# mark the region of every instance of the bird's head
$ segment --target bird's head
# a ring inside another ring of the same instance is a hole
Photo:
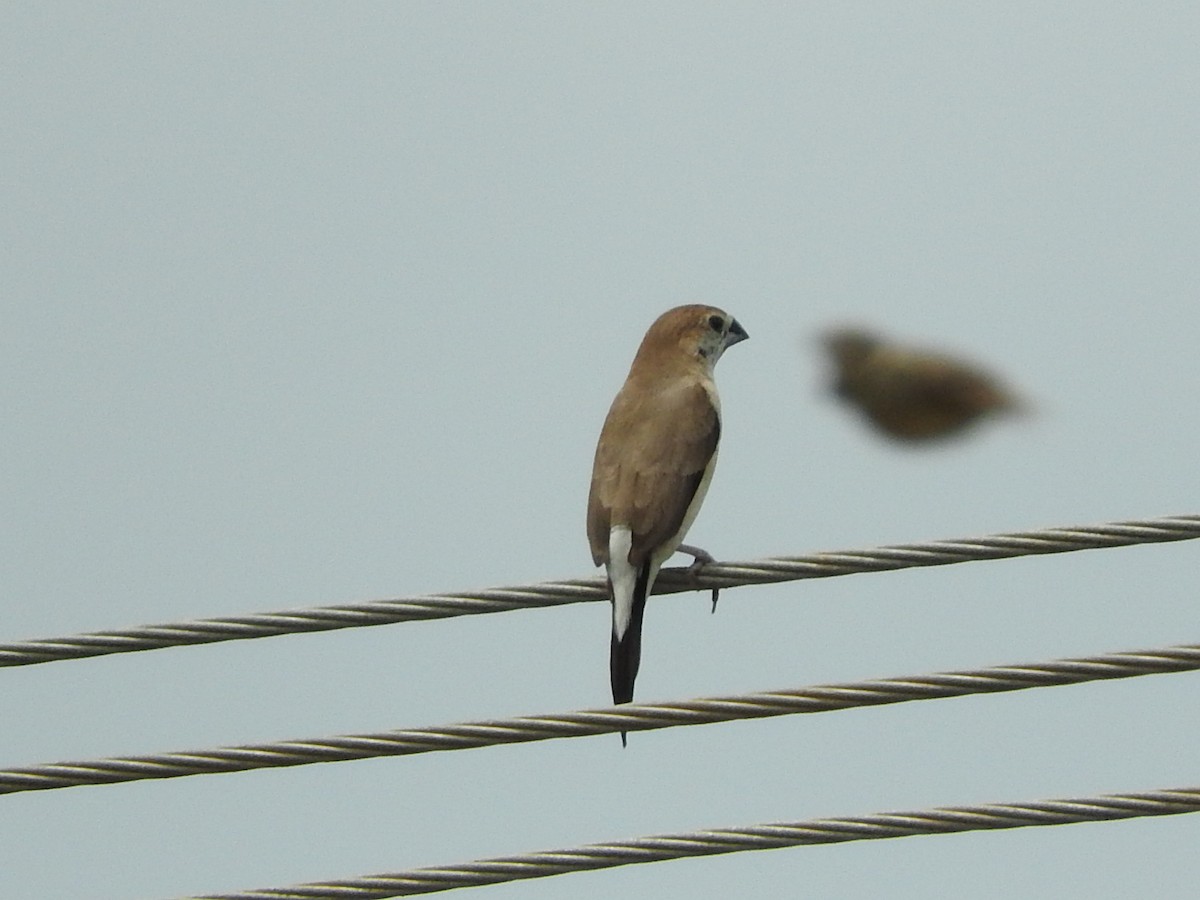
[[[682,351],[685,358],[701,361],[710,370],[727,348],[748,338],[747,332],[731,315],[716,307],[696,304],[676,307],[662,314],[648,330],[639,354],[648,353],[656,355]]]
[[[825,333],[822,339],[825,347],[840,367],[854,366],[864,361],[881,343],[878,337],[871,333],[857,327],[845,327]]]

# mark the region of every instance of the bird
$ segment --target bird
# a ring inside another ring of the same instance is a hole
[[[660,315],[645,333],[622,387],[609,408],[596,448],[587,509],[587,533],[594,565],[605,565],[612,612],[610,674],[613,702],[619,704],[631,702],[640,660],[644,608],[662,564],[680,548],[696,557],[698,564],[712,559],[706,552],[681,545],[706,495],[716,462],[721,429],[720,402],[713,376],[713,368],[725,350],[749,337],[734,317],[714,306],[695,304],[675,307]]]
[[[992,376],[969,362],[934,352],[897,345],[859,328],[843,328],[826,333],[823,342],[835,365],[834,393],[860,410],[877,430],[898,441],[920,443],[959,434],[986,415],[1020,410],[1021,405],[1016,396]]]

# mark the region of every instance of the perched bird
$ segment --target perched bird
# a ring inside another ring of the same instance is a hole
[[[606,565],[612,608],[610,663],[613,703],[627,703],[632,699],[639,662],[644,606],[662,564],[678,549],[705,496],[715,466],[721,426],[719,400],[712,370],[725,349],[749,337],[740,324],[723,310],[703,305],[687,305],[668,310],[651,325],[638,349],[625,382],[609,410],[596,449],[587,514],[587,532],[594,563]],[[701,551],[683,548],[698,559],[712,559]]]
[[[934,353],[893,345],[867,332],[855,329],[843,329],[826,334],[824,343],[837,368],[834,390],[840,397],[858,407],[879,430],[897,440],[916,442],[939,438],[961,432],[984,415],[1015,410],[1019,407],[1017,399],[995,379],[967,362]]]

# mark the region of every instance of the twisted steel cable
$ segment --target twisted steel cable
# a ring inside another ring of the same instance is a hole
[[[636,864],[745,851],[924,835],[1056,825],[1200,812],[1200,786],[1157,791],[1005,804],[950,807],[862,816],[831,818],[652,836],[638,839],[481,860],[453,866],[422,868],[352,879],[226,894],[200,895],[192,900],[375,900]]]
[[[415,621],[608,599],[603,578],[594,577],[472,592],[440,594],[191,621],[0,644],[0,666],[18,666],[144,650]],[[664,569],[654,587],[654,594],[716,589],[869,572],[1161,542],[1189,540],[1200,537],[1200,515],[1185,515],[1089,526],[1051,529],[792,557],[777,557],[745,562],[710,563],[694,573],[688,569]]]
[[[551,715],[490,720],[437,727],[340,736],[144,756],[124,757],[0,770],[0,794],[100,784],[352,760],[672,727],[900,703],[909,701],[1018,690],[1200,669],[1200,644],[1150,650],[1121,652],[1100,656],[867,681],[656,704],[632,704]]]

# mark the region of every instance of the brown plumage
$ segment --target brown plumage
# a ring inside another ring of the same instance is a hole
[[[638,350],[625,383],[610,407],[596,449],[587,515],[587,533],[594,563],[607,566],[613,610],[610,670],[614,703],[631,701],[640,657],[640,632],[645,603],[661,565],[678,549],[702,502],[716,461],[720,429],[720,404],[711,371],[724,350],[748,336],[730,315],[711,306],[691,305],[670,309],[651,325]]]
[[[717,450],[720,432],[719,414],[705,381],[685,374],[675,378],[662,390],[632,374],[611,408],[595,458],[588,514],[588,534],[594,563],[598,565],[607,561],[611,528],[615,524],[628,525],[631,531],[629,562],[637,567],[649,560],[653,551],[663,547],[680,531],[689,508]]]
[[[1018,409],[1018,400],[993,377],[967,362],[935,353],[889,344],[864,331],[846,329],[833,332],[825,337],[825,344],[838,368],[834,388],[837,394],[857,407],[882,433],[899,440],[917,442],[949,436],[961,432],[985,415]]]

